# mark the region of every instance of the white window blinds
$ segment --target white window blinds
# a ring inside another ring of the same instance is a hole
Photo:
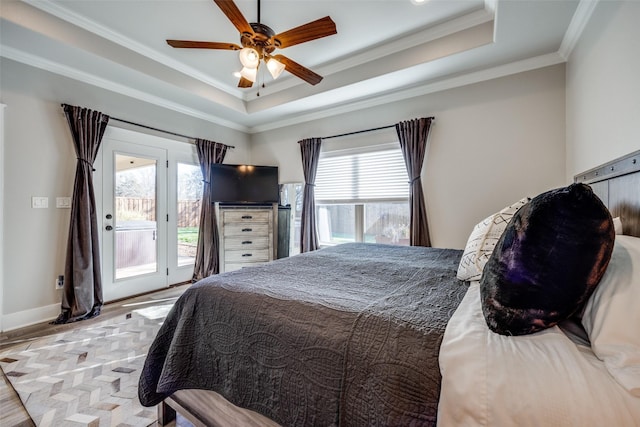
[[[316,201],[323,203],[345,203],[407,200],[410,196],[407,171],[400,148],[391,148],[387,148],[377,151],[373,151],[339,155],[330,154],[320,158],[315,183],[315,193]]]

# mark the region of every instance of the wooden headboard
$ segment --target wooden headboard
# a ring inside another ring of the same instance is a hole
[[[637,151],[575,176],[574,181],[590,185],[594,191],[603,201],[610,211],[613,217],[620,217],[623,225],[623,234],[640,237],[640,151]]]

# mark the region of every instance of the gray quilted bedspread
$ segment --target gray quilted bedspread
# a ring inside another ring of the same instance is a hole
[[[466,284],[455,278],[461,250],[364,244],[342,245],[275,261],[265,265],[209,277],[191,286],[178,300],[162,326],[149,351],[139,383],[139,398],[143,405],[152,406],[179,389],[208,389],[216,391],[238,406],[255,410],[285,426],[362,426],[435,425],[440,385],[438,353],[445,327],[467,289]]]

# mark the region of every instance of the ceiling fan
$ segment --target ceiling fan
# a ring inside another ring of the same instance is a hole
[[[166,40],[169,45],[175,48],[215,49],[228,50],[240,50],[240,60],[243,66],[238,87],[245,88],[251,87],[256,80],[257,72],[261,60],[264,61],[271,75],[275,79],[285,70],[314,86],[321,81],[323,77],[281,54],[271,55],[277,49],[281,49],[331,35],[337,34],[336,25],[329,16],[322,18],[277,34],[268,26],[260,23],[260,0],[258,0],[258,23],[249,23],[232,0],[213,0],[216,4],[239,31],[241,46],[231,43],[181,40]]]

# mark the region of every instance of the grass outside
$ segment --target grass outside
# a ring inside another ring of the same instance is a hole
[[[198,227],[183,227],[178,229],[178,242],[181,243],[196,245],[198,238]]]

